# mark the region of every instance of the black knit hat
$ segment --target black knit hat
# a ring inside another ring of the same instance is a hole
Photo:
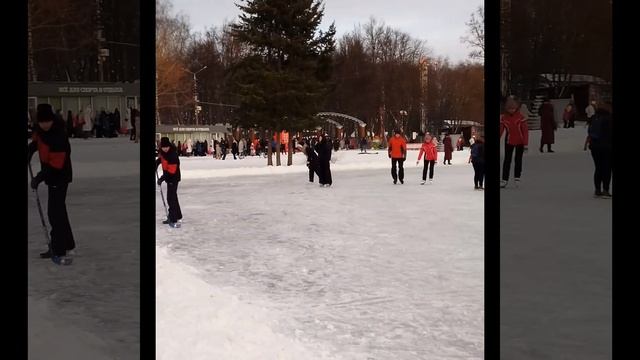
[[[162,137],[160,143],[160,147],[170,147],[171,145],[170,141],[168,137]]]
[[[36,118],[38,122],[41,122],[52,121],[55,119],[55,115],[50,104],[48,104],[42,103],[44,104],[39,104],[37,107],[37,114]]]

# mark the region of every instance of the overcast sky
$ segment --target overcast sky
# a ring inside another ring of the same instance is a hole
[[[436,56],[448,56],[452,62],[465,61],[470,50],[460,42],[460,37],[466,34],[466,23],[477,7],[483,4],[483,0],[324,0],[325,8],[324,18],[321,27],[325,30],[334,20],[338,37],[353,30],[356,25],[366,23],[371,16],[383,21],[388,25],[406,32],[415,37],[426,41],[428,46]],[[240,11],[234,4],[240,0],[171,0],[175,12],[185,14],[190,20],[192,31],[201,31],[212,26],[220,26],[225,20],[230,21],[236,19]]]

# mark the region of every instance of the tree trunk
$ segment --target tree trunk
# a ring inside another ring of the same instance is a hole
[[[293,163],[292,158],[293,160],[293,151],[294,153],[293,144],[293,136],[290,135],[293,133],[289,132],[288,147],[288,153],[287,166],[291,166]]]
[[[29,3],[28,8],[28,17],[27,15],[28,21],[28,55],[29,81],[37,81],[37,74],[34,59],[33,47],[32,38],[31,13],[31,6]]]
[[[271,137],[271,132],[267,130],[266,132],[267,136],[266,135],[267,143],[267,152],[268,162],[268,166],[273,166],[273,160],[272,156],[273,154],[272,150],[271,141],[272,135]]]
[[[280,132],[279,130],[276,134],[276,166],[281,166],[281,151],[280,136]]]

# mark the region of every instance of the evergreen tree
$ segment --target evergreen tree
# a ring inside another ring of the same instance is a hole
[[[231,71],[232,90],[238,97],[240,104],[239,114],[241,123],[250,127],[256,125],[275,131],[278,145],[280,130],[287,130],[292,134],[296,131],[306,129],[316,125],[318,121],[314,116],[320,109],[329,89],[329,80],[331,76],[332,55],[335,48],[335,28],[333,23],[326,33],[318,29],[324,13],[324,7],[320,0],[246,0],[237,5],[243,12],[239,18],[239,22],[230,28],[234,37],[248,48],[248,56],[238,63]],[[279,163],[279,150],[276,155]]]

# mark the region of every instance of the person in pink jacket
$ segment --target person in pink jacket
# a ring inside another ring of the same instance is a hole
[[[437,150],[436,145],[430,135],[426,135],[423,143],[419,152],[418,158],[415,165],[418,165],[424,153],[424,165],[421,185],[424,185],[426,182],[427,171],[429,170],[429,183],[431,184],[433,181],[434,167],[437,161]]]
[[[506,142],[505,146],[503,167],[501,187],[506,187],[508,183],[510,172],[513,153],[515,148],[515,162],[514,177],[517,184],[520,180],[522,169],[522,159],[525,148],[528,144],[528,128],[526,118],[519,112],[517,101],[513,98],[509,98],[505,105],[506,112],[500,117],[500,138],[506,132]]]

